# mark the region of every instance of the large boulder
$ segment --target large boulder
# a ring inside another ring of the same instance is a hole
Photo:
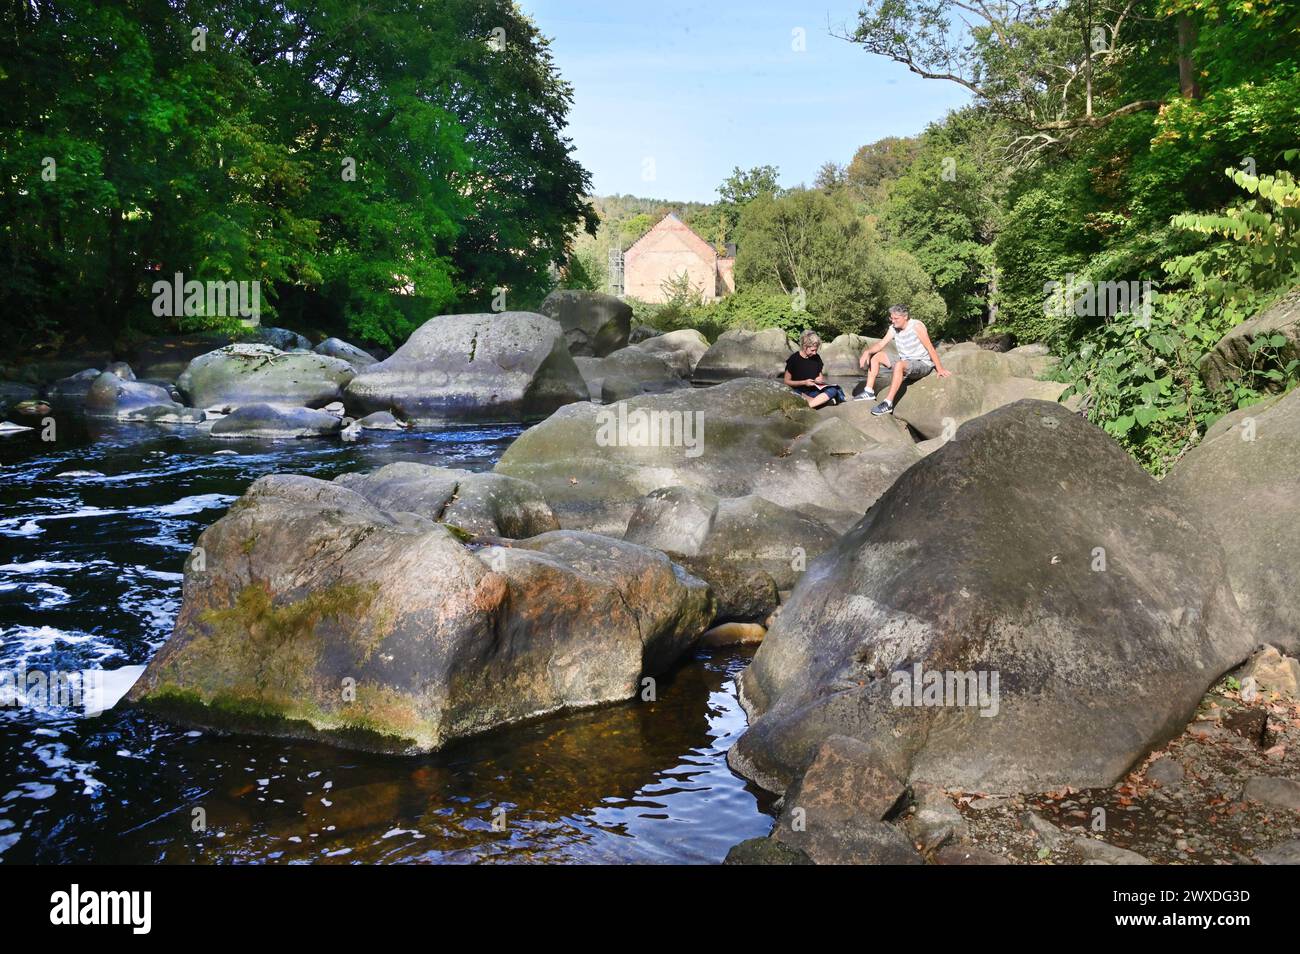
[[[846,735],[872,746],[875,759],[902,778],[968,791],[1010,792],[1110,786],[1146,753],[1183,729],[1209,685],[1249,653],[1253,640],[1227,585],[1222,551],[1211,537],[1105,433],[1057,404],[1023,400],[965,424],[948,443],[908,470],[834,547],[809,566],[741,680],[742,700],[751,717],[750,728],[728,754],[733,768],[767,788],[784,791],[829,735]]]
[[[436,522],[442,522],[476,536],[524,538],[559,529],[559,523],[536,487],[526,481],[504,475],[438,467],[412,462],[395,462],[368,474],[343,474],[334,481],[357,492],[382,510],[414,512]]]
[[[174,632],[130,692],[130,699],[187,723],[290,737],[315,738],[380,752],[429,752],[468,735],[566,709],[634,698],[643,680],[670,665],[693,645],[713,614],[708,588],[653,550],[593,535],[555,532],[510,546],[468,548],[451,529],[414,513],[386,513],[343,485],[301,476],[277,475],[258,479],[223,518],[203,532],[185,573],[184,596]]]
[[[267,404],[244,404],[214,422],[209,431],[211,437],[226,439],[254,438],[261,439],[290,439],[331,436],[340,432],[342,422],[338,417],[325,411],[302,407],[293,408]]]
[[[859,361],[862,354],[867,348],[877,343],[879,339],[855,334],[841,334],[828,344],[824,344],[820,351],[820,355],[824,363],[824,373],[829,376],[843,377],[860,375],[864,373]],[[888,352],[892,356],[894,352],[891,345]]]
[[[780,329],[771,328],[758,331],[735,329],[724,332],[699,360],[695,367],[693,379],[698,384],[714,384],[741,377],[779,378],[783,374],[786,361],[797,348]]]
[[[1198,367],[1203,380],[1211,390],[1217,390],[1230,381],[1239,380],[1247,368],[1257,365],[1265,369],[1265,355],[1250,349],[1261,339],[1265,340],[1268,354],[1281,366],[1300,357],[1300,288],[1296,288],[1276,303],[1253,317],[1234,326],[1201,361]],[[1261,376],[1254,383],[1281,390],[1281,386],[1273,384]]]
[[[329,337],[311,349],[315,353],[347,361],[356,370],[375,364],[378,359],[362,349],[336,337]]]
[[[87,417],[117,420],[131,420],[137,413],[149,408],[167,408],[178,412],[184,407],[173,402],[168,391],[164,388],[125,377],[120,371],[106,370],[95,378],[86,394],[84,408]]]
[[[354,375],[354,368],[346,361],[310,352],[286,352],[265,344],[231,344],[196,357],[177,379],[177,385],[192,406],[205,408],[214,407],[235,408],[250,404],[269,404],[290,407],[317,407],[339,400],[343,393],[343,388]]]
[[[792,588],[808,562],[832,546],[839,535],[825,524],[755,495],[723,499],[705,489],[669,486],[652,492],[638,503],[630,519],[624,539],[671,553],[694,557],[711,557],[736,566],[761,568],[783,591]]]
[[[971,343],[968,348],[953,349],[941,355],[941,360],[951,376],[943,379],[933,372],[924,378],[905,386],[897,400],[894,415],[926,439],[950,436],[957,426],[1005,405],[1024,399],[1055,401],[1066,388],[1066,384],[1036,379],[1035,375],[1047,359],[1008,352],[992,352]],[[876,391],[884,393],[883,385],[877,384]]]
[[[563,526],[622,537],[636,504],[653,490],[674,485],[704,490],[723,498],[754,494],[842,531],[856,522],[881,492],[921,455],[911,443],[878,442],[841,420],[833,419],[835,433],[808,435],[827,420],[779,382],[745,378],[710,388],[690,388],[635,398],[604,407],[588,403],[570,405],[520,435],[497,463],[496,471],[536,483]]]
[[[1300,388],[1277,400],[1236,412],[1210,430],[1205,439],[1180,460],[1164,481],[1191,513],[1214,530],[1226,554],[1228,578],[1240,606],[1253,627],[1257,639],[1300,654],[1300,535],[1295,530],[1300,517]]]
[[[385,360],[363,369],[346,387],[346,403],[358,415],[385,409],[414,424],[436,424],[467,421],[533,421],[544,417],[566,404],[589,399],[587,387],[565,344],[561,327],[553,319],[530,312],[495,313],[439,316],[424,323],[395,353]]]
[[[680,329],[640,340],[630,346],[644,352],[664,359],[682,379],[688,380],[691,378],[698,363],[709,348],[709,343],[702,333],[694,329]]]
[[[561,326],[569,352],[573,355],[602,357],[628,345],[633,311],[628,304],[611,295],[587,290],[560,289],[550,293],[538,309],[541,313],[556,320]]]
[[[657,393],[687,387],[686,383],[671,365],[662,357],[629,347],[616,351],[604,358],[578,357],[574,359],[588,387],[591,401],[610,403],[649,393]]]

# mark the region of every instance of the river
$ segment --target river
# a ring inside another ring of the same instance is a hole
[[[768,833],[770,800],[727,769],[725,752],[745,726],[734,683],[752,651],[696,653],[659,684],[658,702],[614,705],[501,730],[426,757],[386,757],[346,751],[321,744],[196,732],[121,706],[93,718],[65,707],[21,705],[0,708],[0,863],[429,862],[714,863],[737,841]],[[111,670],[144,665],[169,635],[180,603],[181,563],[196,539],[260,475],[286,471],[326,478],[403,459],[483,471],[490,468],[521,429],[509,426],[370,433],[352,445],[330,440],[232,442],[146,425],[92,426],[60,419],[57,442],[42,443],[39,431],[0,438],[0,672]]]

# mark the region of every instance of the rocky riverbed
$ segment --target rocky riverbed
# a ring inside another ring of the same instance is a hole
[[[736,845],[731,863],[989,863],[1012,861],[1209,861],[1284,862],[1294,847],[1259,835],[1261,804],[1293,835],[1296,766],[1289,760],[1299,673],[1295,574],[1300,544],[1289,530],[1300,494],[1300,392],[1225,417],[1160,483],[1143,471],[1050,380],[1053,359],[1038,344],[996,352],[968,342],[940,348],[951,377],[928,376],[904,389],[893,416],[872,417],[868,401],[812,410],[776,378],[791,344],[778,329],[728,332],[710,345],[693,333],[632,334],[627,305],[592,293],[561,292],[534,312],[434,317],[388,358],[363,355],[345,342],[232,343],[194,356],[173,381],[142,381],[120,361],[62,379],[13,406],[20,418],[71,405],[86,421],[125,421],[193,446],[397,446],[449,421],[532,421],[486,473],[417,454],[352,468],[276,469],[249,484],[188,549],[176,626],[128,694],[126,704],[188,727],[333,745],[382,757],[429,757],[611,706],[641,707],[704,653],[738,644],[759,645],[735,683],[749,726],[727,740],[729,768],[776,799],[770,833]],[[826,345],[827,368],[852,388],[854,356],[870,340],[845,335]],[[1259,749],[1219,752],[1233,736]],[[15,534],[44,532],[31,518]]]

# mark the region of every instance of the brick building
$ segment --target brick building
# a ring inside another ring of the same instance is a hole
[[[686,273],[693,287],[699,288],[702,301],[712,301],[734,292],[734,250],[730,248],[727,256],[720,255],[712,245],[693,231],[674,214],[670,213],[625,251],[623,258],[623,295],[653,303],[661,303],[667,299],[663,284]]]

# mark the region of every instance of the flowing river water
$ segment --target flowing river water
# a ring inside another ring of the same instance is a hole
[[[719,862],[734,843],[770,830],[770,800],[727,769],[725,752],[745,726],[734,685],[751,652],[738,649],[696,654],[659,683],[658,701],[618,704],[500,730],[426,757],[387,757],[347,751],[320,744],[193,731],[122,706],[95,717],[59,706],[23,704],[0,708],[0,863],[343,862]],[[260,475],[285,471],[326,478],[403,459],[477,470],[489,470],[521,428],[504,426],[368,434],[353,445],[327,440],[234,443],[147,425],[88,426],[60,419],[57,443],[43,443],[39,431],[0,438],[0,672],[119,670],[142,666],[169,635],[180,603],[182,562],[197,538]]]

